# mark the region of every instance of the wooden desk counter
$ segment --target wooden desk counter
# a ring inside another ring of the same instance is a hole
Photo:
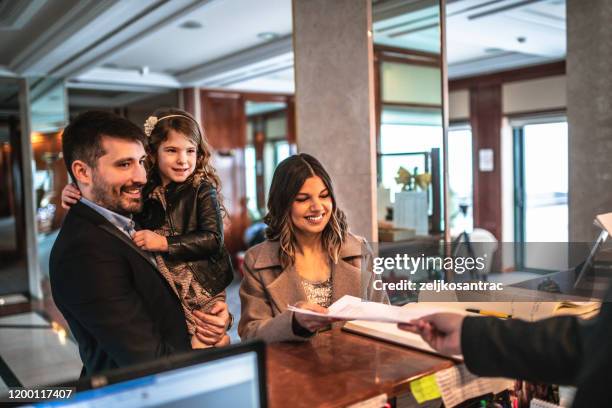
[[[453,366],[452,360],[358,335],[345,332],[338,328],[319,334],[309,342],[301,343],[282,343],[272,344],[267,347],[267,365],[268,399],[270,408],[291,407],[340,407],[359,402],[383,393],[391,397],[408,392],[410,380]]]

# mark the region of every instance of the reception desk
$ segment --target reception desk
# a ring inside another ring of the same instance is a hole
[[[410,382],[418,378],[455,365],[452,360],[343,331],[338,328],[319,334],[309,342],[301,343],[282,343],[272,344],[267,347],[267,364],[268,400],[270,408],[290,407],[342,407],[364,401],[384,393],[390,398],[398,397],[404,399],[408,406],[417,404],[413,398],[410,404]]]

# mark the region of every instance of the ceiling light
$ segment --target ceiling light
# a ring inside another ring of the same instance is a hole
[[[184,22],[178,27],[185,29],[199,29],[203,27],[203,26],[200,22],[193,20],[188,20]]]
[[[273,32],[260,32],[262,33],[258,33],[257,36],[258,38],[265,41],[269,41],[280,37],[281,36],[277,33]]]
[[[492,54],[499,53],[503,51],[501,48],[493,47],[487,47],[489,48],[485,48],[484,51],[485,53]]]

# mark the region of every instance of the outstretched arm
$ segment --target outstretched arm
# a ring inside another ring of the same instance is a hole
[[[402,329],[420,334],[431,347],[447,355],[463,354],[465,363],[469,370],[478,375],[484,376],[518,378],[532,381],[565,384],[575,384],[582,354],[582,328],[575,317],[556,317],[536,322],[528,322],[516,319],[506,320],[490,317],[467,317],[453,313],[438,313],[418,319],[410,325],[398,325]]]

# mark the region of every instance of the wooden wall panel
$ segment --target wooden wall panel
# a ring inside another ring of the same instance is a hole
[[[286,120],[287,126],[287,141],[291,144],[297,144],[296,137],[296,132],[295,109],[295,97],[291,97],[287,99],[287,122]]]
[[[226,92],[200,91],[201,121],[210,145],[214,152],[214,163],[221,179],[222,187],[221,191],[228,214],[226,221],[225,238],[226,245],[231,254],[244,249],[243,234],[248,224],[246,205],[246,188],[244,154],[244,149],[246,145],[246,119],[244,99],[241,95]]]
[[[502,233],[502,207],[501,148],[502,105],[501,84],[481,85],[470,88],[470,118],[473,142],[474,206],[473,210],[475,227],[483,228],[494,234],[497,239],[501,241]],[[484,172],[479,171],[479,153],[480,149],[493,149],[494,171]]]
[[[457,91],[463,89],[469,89],[477,86],[502,84],[512,82],[529,80],[566,74],[566,62],[563,60],[550,63],[514,69],[487,74],[449,80],[449,91]]]

